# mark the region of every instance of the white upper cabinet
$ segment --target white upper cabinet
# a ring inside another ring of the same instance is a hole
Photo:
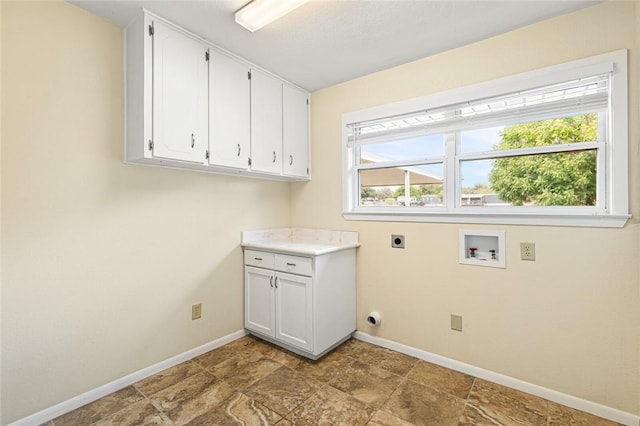
[[[143,14],[126,29],[126,113],[126,161],[153,164],[164,164],[189,167],[194,163],[204,166],[208,147],[208,72],[207,47],[203,42],[172,26],[147,14]]]
[[[309,173],[309,126],[308,93],[289,85],[283,84],[283,174],[291,176],[308,177]]]
[[[143,11],[125,29],[125,68],[126,123],[125,162],[190,169],[229,174],[252,176],[285,181],[308,180],[309,147],[308,142],[308,108],[306,101],[308,94],[277,77],[252,65],[248,62],[149,12]]]
[[[250,68],[248,64],[237,60],[212,49],[210,57],[209,98],[210,147],[209,164],[213,165],[245,169],[249,167],[251,118],[250,113],[251,88],[249,78]]]
[[[153,29],[153,155],[162,158],[203,163],[208,145],[208,64],[206,56],[207,48],[200,42],[186,36],[182,33],[159,22],[153,22]]]
[[[278,174],[282,173],[282,146],[283,139],[282,116],[282,82],[266,73],[256,69],[252,69],[251,78],[251,156],[252,170],[263,172]]]

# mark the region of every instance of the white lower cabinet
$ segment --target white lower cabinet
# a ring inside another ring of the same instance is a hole
[[[311,278],[256,268],[247,266],[246,271],[246,327],[300,348],[311,351],[311,330],[312,310],[311,301],[312,297],[311,288],[312,282]]]
[[[245,328],[253,334],[307,357],[316,359],[349,337],[355,329],[355,249],[343,250],[323,255],[307,257],[246,249],[245,256]]]

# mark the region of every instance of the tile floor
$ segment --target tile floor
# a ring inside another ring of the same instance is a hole
[[[250,336],[246,336],[231,343],[164,371],[49,422],[46,426],[89,425],[280,425],[360,425],[381,426],[438,425],[611,425],[615,423],[527,394],[451,370],[387,349],[352,339],[318,361],[311,361]]]

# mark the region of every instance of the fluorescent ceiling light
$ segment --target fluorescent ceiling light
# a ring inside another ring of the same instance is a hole
[[[254,32],[292,11],[310,0],[253,0],[236,12],[235,17],[236,22],[244,27],[249,31]]]

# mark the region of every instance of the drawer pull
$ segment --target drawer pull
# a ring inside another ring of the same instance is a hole
[[[286,265],[291,267],[295,267],[296,265],[295,263],[291,263],[287,262]]]
[[[263,259],[258,257],[254,257],[254,260],[258,261],[262,261]]]
[[[271,276],[270,279],[270,287],[273,288],[273,278],[275,277]]]
[[[277,290],[278,286],[278,278],[276,275],[275,280],[275,287]]]

